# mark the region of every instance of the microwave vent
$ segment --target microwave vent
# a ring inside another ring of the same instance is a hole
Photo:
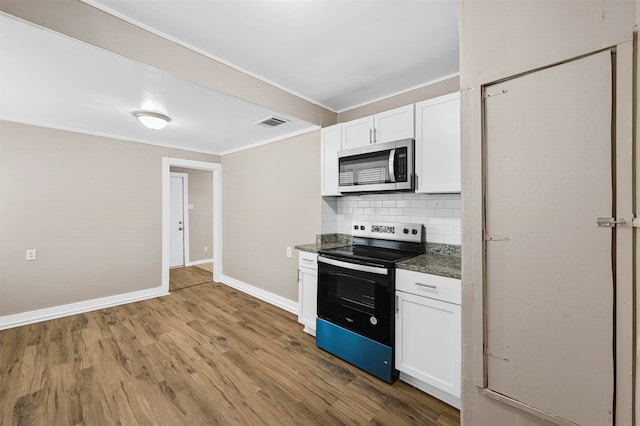
[[[385,176],[386,178],[385,168],[381,167],[382,168],[372,168],[368,169],[358,170],[357,175],[357,179],[359,184],[372,184],[385,183]]]
[[[352,170],[348,170],[350,171],[340,171],[339,174],[339,184],[340,186],[344,186],[348,185],[350,186],[354,185],[354,174]]]
[[[253,124],[263,125],[261,126],[268,127],[275,127],[284,124],[288,122],[288,120],[273,116],[270,116],[255,123]]]

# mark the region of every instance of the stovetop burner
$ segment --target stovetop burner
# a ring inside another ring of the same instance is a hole
[[[320,250],[319,254],[347,260],[356,260],[381,264],[387,267],[392,267],[395,263],[418,255],[422,251],[423,229],[422,224],[390,223],[375,223],[359,221],[354,221],[352,228],[353,244],[349,246]]]
[[[320,250],[320,253],[345,258],[359,259],[365,261],[377,262],[387,264],[392,264],[418,255],[414,252],[388,249],[365,246],[352,245],[330,249]]]

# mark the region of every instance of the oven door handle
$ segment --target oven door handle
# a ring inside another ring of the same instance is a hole
[[[367,272],[382,275],[388,275],[388,270],[387,268],[364,265],[348,262],[341,261],[320,256],[318,258],[318,262],[350,270],[353,270],[363,272]]]

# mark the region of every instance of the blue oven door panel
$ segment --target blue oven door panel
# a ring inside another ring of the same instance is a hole
[[[393,351],[392,347],[385,345],[317,317],[316,324],[316,342],[318,347],[346,361],[383,380],[388,383],[392,383],[398,379],[398,373],[394,368]]]

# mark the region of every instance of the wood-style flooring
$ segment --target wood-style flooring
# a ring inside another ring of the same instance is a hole
[[[170,269],[170,281],[169,288],[170,292],[197,285],[213,281],[213,274],[205,264],[204,267],[197,265],[195,266],[183,267]]]
[[[314,425],[366,424],[391,425],[459,425],[459,411],[402,382],[388,385],[316,347],[314,338],[303,332],[294,315],[221,284],[213,282],[181,289],[168,296],[11,329],[0,331],[0,425]]]

